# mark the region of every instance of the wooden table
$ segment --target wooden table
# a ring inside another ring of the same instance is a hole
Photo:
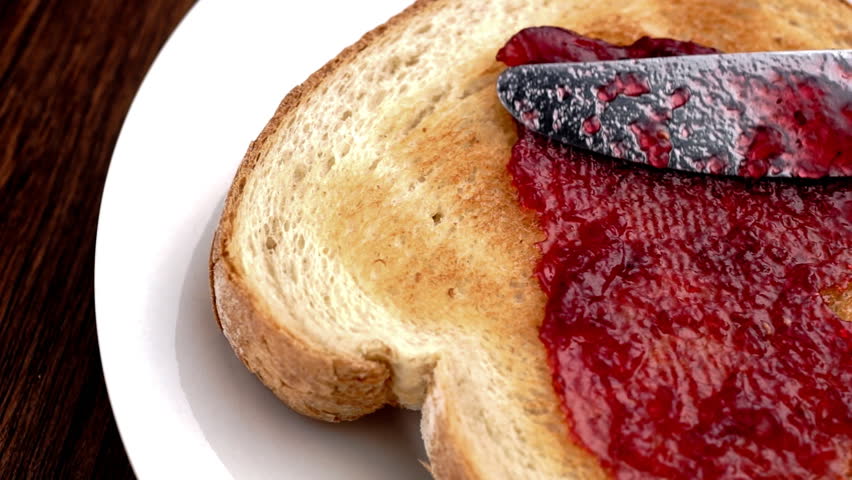
[[[128,478],[133,476],[113,419],[104,385],[96,338],[93,296],[93,264],[96,228],[101,192],[116,139],[132,99],[158,50],[195,0],[0,0],[0,478]]]

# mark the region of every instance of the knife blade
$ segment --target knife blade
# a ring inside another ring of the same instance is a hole
[[[505,70],[497,79],[498,98],[512,116],[529,129],[565,143],[613,157],[658,167],[714,174],[754,177],[795,177],[852,176],[852,50],[814,51],[704,55],[595,62],[522,65]]]

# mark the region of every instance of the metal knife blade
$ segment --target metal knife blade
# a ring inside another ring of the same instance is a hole
[[[705,55],[594,62],[525,65],[506,69],[497,81],[498,97],[507,110],[527,128],[559,141],[621,159],[662,167],[724,175],[790,177],[852,176],[852,50]]]

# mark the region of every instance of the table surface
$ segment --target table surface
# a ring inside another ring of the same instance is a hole
[[[0,121],[0,386],[0,478],[133,478],[110,408],[98,356],[93,293],[93,270],[96,227],[102,189],[117,136],[134,95],[159,49],[195,0],[147,0],[141,3],[109,0],[1,0],[0,5]]]

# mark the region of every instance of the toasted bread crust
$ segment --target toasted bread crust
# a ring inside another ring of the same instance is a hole
[[[441,389],[440,384],[436,382],[430,391],[423,405],[424,419],[421,429],[424,442],[431,462],[429,466],[430,471],[435,478],[450,480],[471,480],[486,478],[476,470],[469,460],[470,456],[466,452],[466,446],[460,441],[462,437],[453,431],[458,427],[453,418],[457,413]]]
[[[213,266],[213,281],[216,288],[216,309],[223,332],[244,364],[269,388],[293,409],[307,416],[333,422],[355,419],[394,402],[389,384],[390,372],[386,365],[376,361],[343,357],[335,353],[318,348],[269,320],[269,316],[252,296],[239,282],[238,278],[225,262],[219,261]]]

